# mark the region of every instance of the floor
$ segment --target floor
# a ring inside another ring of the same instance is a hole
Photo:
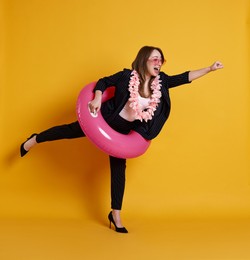
[[[54,219],[38,219],[0,220],[0,260],[75,260],[86,259],[90,260],[107,259],[117,259],[121,260],[126,259],[132,260],[149,259],[158,259],[181,260],[194,259],[225,260],[250,260],[250,220],[246,219],[211,220],[199,219],[149,219],[137,219],[131,216],[127,216],[124,221],[129,232],[128,234],[120,234],[109,229],[107,220],[103,219],[103,222],[87,219],[62,219],[58,220]]]

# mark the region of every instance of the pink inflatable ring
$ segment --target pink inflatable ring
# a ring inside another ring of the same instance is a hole
[[[94,97],[93,89],[94,89],[96,83],[94,82],[84,87],[81,91],[78,97],[77,104],[77,117],[81,127],[86,136],[99,148],[106,153],[112,156],[119,158],[134,158],[144,154],[150,145],[150,141],[145,139],[139,134],[137,132],[133,131],[126,135],[120,133],[111,128],[106,122],[102,116],[100,112],[94,114],[90,112],[88,104]],[[110,87],[103,93],[102,98],[102,103],[114,96],[114,87]]]

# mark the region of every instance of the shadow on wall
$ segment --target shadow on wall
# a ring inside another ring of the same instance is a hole
[[[22,139],[16,140],[15,147],[7,153],[5,159],[4,157],[5,168],[8,169],[15,165],[20,160],[32,160],[32,156],[38,163],[34,170],[35,174],[38,174],[37,178],[41,178],[46,181],[53,179],[57,180],[55,185],[67,186],[72,185],[71,189],[81,197],[83,203],[84,211],[99,222],[103,222],[103,210],[102,210],[107,203],[103,198],[108,198],[110,193],[105,192],[109,189],[110,184],[109,165],[109,157],[101,151],[85,137],[81,138],[60,140],[49,142],[39,144],[21,159],[19,151],[21,143],[28,137],[21,137]],[[58,116],[52,120],[49,117],[49,121],[53,124],[48,126],[48,122],[44,123],[45,128],[41,129],[36,129],[38,133],[50,127],[57,125],[65,124],[75,121],[76,117],[67,111],[60,110],[59,115],[57,110],[54,114]],[[105,215],[107,212],[105,208]]]

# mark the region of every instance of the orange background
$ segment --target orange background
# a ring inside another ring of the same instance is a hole
[[[1,143],[0,220],[21,219],[81,220],[93,219],[103,222],[110,208],[109,173],[108,157],[96,148],[86,139],[65,140],[40,144],[23,158],[19,158],[19,146],[32,132],[39,132],[55,125],[76,121],[75,105],[77,97],[83,86],[103,76],[112,74],[124,68],[129,68],[139,48],[145,45],[153,45],[161,47],[168,61],[162,70],[171,75],[211,65],[217,59],[223,62],[225,69],[210,74],[188,85],[171,90],[172,110],[170,118],[160,135],[152,143],[148,152],[139,158],[127,160],[127,181],[123,214],[132,218],[157,217],[165,219],[194,218],[232,219],[239,218],[249,219],[250,210],[249,105],[249,82],[247,77],[249,52],[249,5],[247,0],[233,1],[197,1],[159,1],[155,4],[150,1],[116,1],[112,0],[87,2],[79,0],[65,1],[10,0],[1,2],[0,24],[1,38]]]

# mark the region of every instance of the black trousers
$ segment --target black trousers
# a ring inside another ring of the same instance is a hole
[[[121,210],[122,206],[123,199],[125,187],[125,177],[126,163],[126,159],[117,158],[115,157],[109,156],[111,177],[111,208],[114,209]],[[53,127],[49,129],[42,132],[36,136],[36,141],[38,143],[63,139],[70,139],[74,138],[85,137],[85,135],[80,126],[78,121],[71,123]],[[119,116],[118,116],[110,126],[117,131],[121,133],[126,134],[133,128],[133,123],[127,121]]]

